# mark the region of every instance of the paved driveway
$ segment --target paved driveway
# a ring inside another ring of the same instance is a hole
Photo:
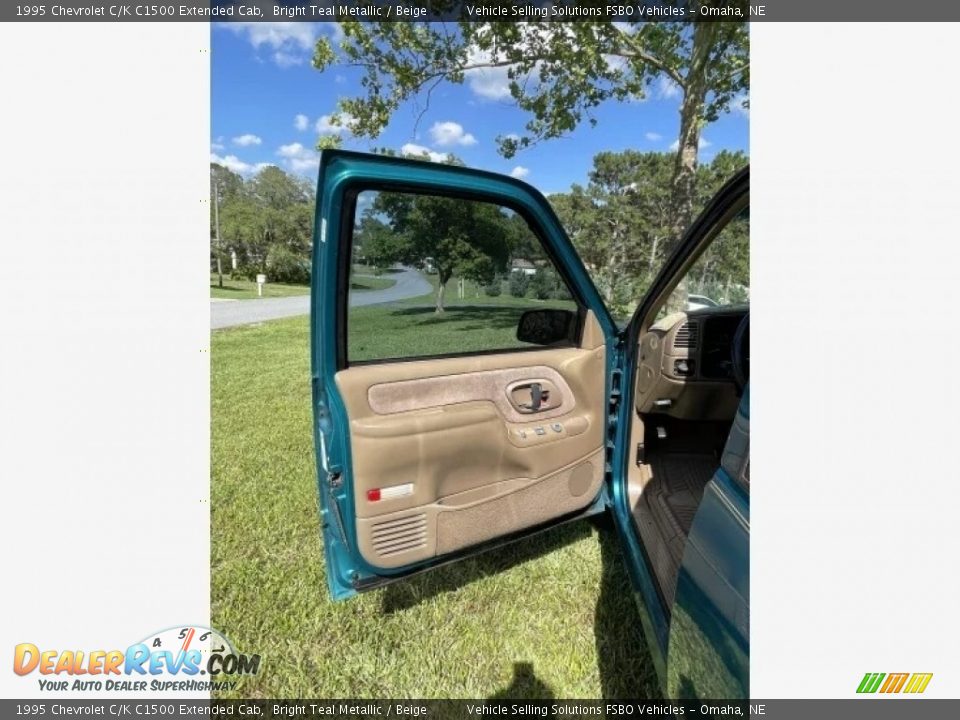
[[[306,296],[299,296],[250,300],[211,301],[211,329],[216,329],[255,323],[287,317],[309,314],[310,308],[310,297]],[[356,292],[350,293],[350,306],[360,306],[384,303],[427,294],[432,291],[432,286],[416,269],[404,268],[400,271],[387,276],[396,283],[387,289]]]

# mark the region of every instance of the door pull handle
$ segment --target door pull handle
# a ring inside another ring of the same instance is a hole
[[[531,401],[529,404],[523,405],[521,407],[532,412],[536,412],[540,410],[542,405],[544,395],[541,383],[535,382],[530,385]]]

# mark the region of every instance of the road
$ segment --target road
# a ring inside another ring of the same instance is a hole
[[[217,329],[260,322],[282,318],[310,314],[310,297],[300,296],[244,300],[211,301],[211,329]],[[350,293],[350,307],[391,302],[430,293],[433,287],[417,270],[410,268],[403,268],[400,272],[392,273],[387,276],[396,283],[387,289],[356,292]]]

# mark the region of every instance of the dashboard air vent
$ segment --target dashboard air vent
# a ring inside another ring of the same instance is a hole
[[[673,348],[680,348],[693,349],[697,347],[699,336],[699,324],[695,323],[685,322],[677,331],[674,339]]]

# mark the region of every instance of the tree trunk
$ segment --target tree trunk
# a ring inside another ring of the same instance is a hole
[[[619,285],[619,280],[624,274],[625,251],[622,245],[621,235],[619,223],[614,219],[609,221],[611,239],[605,264],[602,273],[604,280],[603,296],[608,307],[615,308],[618,300],[617,290]]]
[[[441,314],[445,311],[443,306],[445,286],[452,273],[448,271],[446,272],[438,268],[438,285],[436,295],[435,313]]]
[[[658,267],[657,261],[658,251],[658,247],[660,240],[659,236],[655,236],[652,242],[648,267],[648,273],[649,283],[652,284],[653,280],[656,276]]]
[[[703,22],[694,24],[691,62],[684,82],[677,155],[671,184],[673,201],[668,242],[665,252],[669,256],[677,246],[684,233],[693,221],[695,208],[695,189],[699,143],[708,86],[707,77],[711,52],[717,37],[718,23]],[[667,312],[685,311],[688,295],[687,280],[685,276],[680,281],[667,303]]]
[[[668,253],[672,251],[693,219],[695,202],[695,187],[698,151],[707,91],[707,73],[711,54],[717,33],[717,23],[695,23],[690,67],[685,79],[683,98],[680,109],[680,130],[678,140],[678,148],[673,177],[671,182],[673,202]]]

